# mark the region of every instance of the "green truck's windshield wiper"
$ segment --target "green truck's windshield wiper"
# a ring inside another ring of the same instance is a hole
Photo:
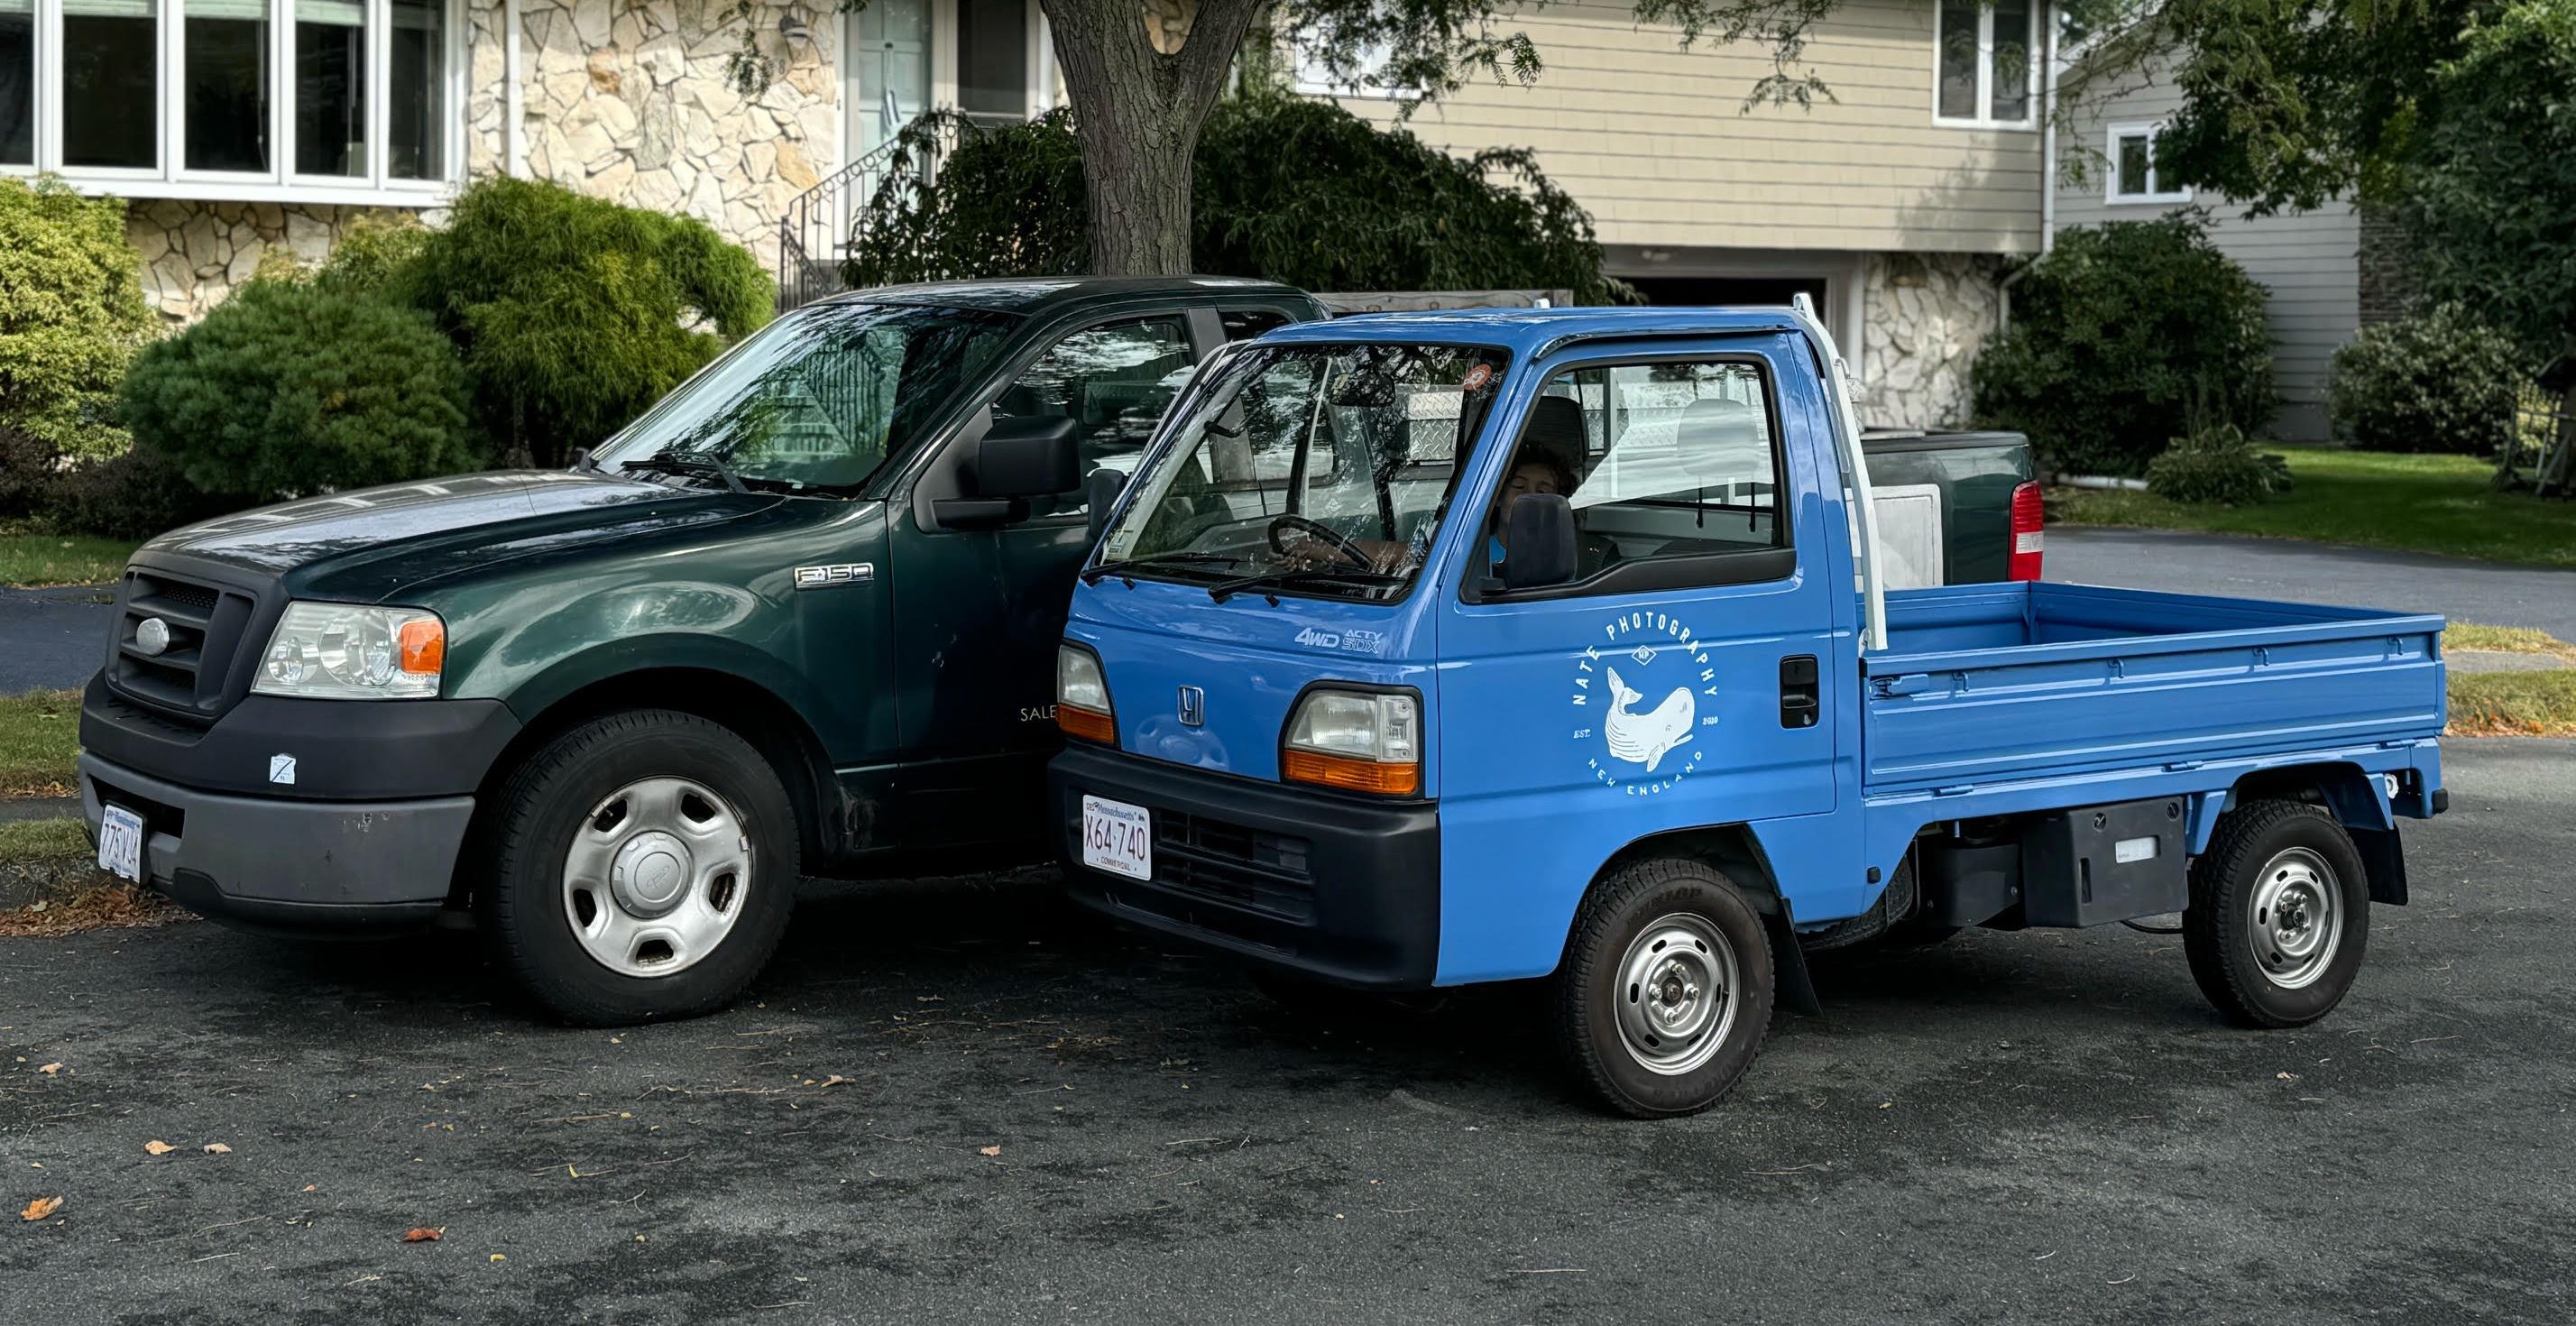
[[[621,462],[621,469],[629,471],[651,471],[705,478],[711,477],[720,481],[735,494],[747,493],[749,489],[741,477],[729,466],[711,456],[683,454],[669,447],[665,447],[645,459]]]
[[[1353,567],[1311,567],[1307,568],[1275,570],[1226,581],[1210,586],[1208,592],[1213,602],[1222,603],[1235,594],[1247,589],[1265,586],[1281,586],[1324,581],[1339,581],[1386,586],[1408,584],[1409,576]]]
[[[1240,556],[1195,552],[1168,552],[1135,559],[1104,561],[1084,570],[1079,577],[1086,584],[1093,584],[1105,576],[1125,576],[1134,571],[1167,566],[1190,565],[1235,565],[1243,560]]]

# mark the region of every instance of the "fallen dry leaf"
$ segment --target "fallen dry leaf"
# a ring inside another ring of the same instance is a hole
[[[206,1144],[203,1149],[207,1154],[221,1155],[230,1154],[233,1150],[226,1144],[218,1142]]]
[[[413,1243],[439,1241],[443,1238],[443,1228],[415,1227],[406,1232],[400,1241],[407,1243]]]
[[[1002,1148],[998,1145],[991,1145],[980,1148],[979,1154],[989,1157],[994,1157],[1000,1154]]]
[[[49,1076],[58,1075],[65,1066],[59,1061],[41,1066],[38,1070],[41,1074]]]
[[[34,1199],[21,1211],[21,1220],[29,1222],[39,1222],[50,1218],[63,1204],[63,1198],[59,1196]]]
[[[167,1154],[175,1150],[174,1146],[158,1139],[146,1141],[144,1148],[149,1155],[158,1156]]]
[[[318,1191],[318,1184],[307,1184],[300,1190],[305,1193],[312,1193]]]

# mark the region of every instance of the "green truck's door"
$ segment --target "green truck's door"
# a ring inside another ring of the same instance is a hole
[[[1076,420],[1086,474],[1100,466],[1127,471],[1196,361],[1222,342],[1216,319],[1205,310],[1122,314],[1072,330],[1041,350],[983,406],[895,514],[892,532],[896,626],[894,671],[904,764],[896,771],[890,812],[880,820],[879,844],[917,849],[969,842],[980,846],[1043,835],[1033,813],[1041,801],[1045,760],[1059,744],[1052,713],[1054,647],[1063,630],[1075,572],[1089,544],[1087,511],[1079,489],[1034,502],[1028,519],[996,529],[941,529],[931,506],[993,418],[1056,413]]]

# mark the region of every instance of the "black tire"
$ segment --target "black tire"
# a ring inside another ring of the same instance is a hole
[[[1766,927],[1745,893],[1720,871],[1696,860],[1660,859],[1632,863],[1595,884],[1581,906],[1549,996],[1558,1046],[1578,1083],[1610,1110],[1640,1118],[1680,1116],[1704,1110],[1724,1096],[1757,1056],[1774,1008],[1776,973]],[[1688,951],[1693,941],[1722,940],[1736,980],[1723,1021],[1712,1018],[1701,1033],[1651,1048],[1632,1050],[1622,1013],[1650,1007],[1653,991],[1627,979],[1639,962],[1655,963],[1658,949],[1631,949],[1649,942],[1649,932],[1691,934],[1667,952],[1692,965],[1722,956]],[[1671,1053],[1667,1071],[1648,1066],[1644,1054]]]
[[[694,1017],[718,1010],[736,999],[772,957],[792,911],[799,872],[797,829],[792,806],[776,772],[745,739],[711,720],[675,711],[635,710],[592,719],[547,743],[515,770],[499,790],[481,838],[483,871],[473,884],[478,921],[491,955],[533,1002],[576,1025],[609,1026]],[[705,954],[666,975],[636,976],[611,969],[577,938],[567,893],[567,859],[575,834],[607,798],[646,779],[680,778],[713,792],[737,821],[750,864],[727,889],[739,888],[739,914]]]
[[[2185,948],[2196,984],[2213,1005],[2240,1025],[2261,1028],[2294,1027],[2314,1022],[2333,1009],[2350,989],[2363,961],[2369,925],[2369,892],[2363,863],[2345,830],[2322,808],[2294,800],[2263,800],[2249,803],[2221,818],[2208,849],[2192,863],[2188,908],[2182,917]],[[2302,935],[2315,926],[2314,948],[2303,962],[2296,941],[2284,946],[2273,923],[2277,915],[2287,915]],[[2255,915],[2267,886],[2290,889],[2290,911]],[[2309,901],[2332,895],[2330,905]]]

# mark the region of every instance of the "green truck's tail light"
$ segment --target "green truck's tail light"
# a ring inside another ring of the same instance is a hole
[[[1418,702],[1413,695],[1318,688],[1305,693],[1290,717],[1282,752],[1282,779],[1350,791],[1396,796],[1417,795],[1422,785],[1419,746]]]
[[[1087,649],[1067,643],[1060,644],[1056,674],[1056,718],[1059,728],[1069,736],[1109,745],[1117,744],[1114,712],[1099,659]]]

